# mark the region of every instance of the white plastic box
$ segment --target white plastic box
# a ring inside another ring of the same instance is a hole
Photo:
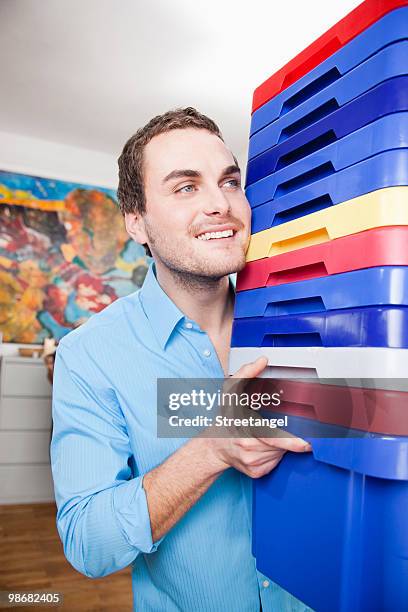
[[[408,349],[357,347],[344,348],[308,347],[304,348],[290,347],[277,348],[271,347],[238,347],[231,349],[230,356],[229,370],[230,374],[235,374],[241,366],[264,356],[268,358],[268,366],[260,377],[283,378],[326,379],[332,383],[334,379],[354,379],[349,383],[356,387],[357,379],[362,379],[361,384],[365,387],[381,388],[408,391]]]

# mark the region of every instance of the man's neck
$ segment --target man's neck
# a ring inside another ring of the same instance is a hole
[[[234,296],[230,289],[229,277],[225,276],[218,279],[197,276],[173,271],[162,264],[156,261],[156,273],[157,279],[162,289],[185,315],[196,322],[200,328],[211,336],[219,336],[232,324],[234,301]]]

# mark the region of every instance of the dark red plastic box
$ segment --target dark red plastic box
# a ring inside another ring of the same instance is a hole
[[[281,403],[279,407],[273,408],[273,412],[284,415],[298,416],[322,423],[335,425],[349,429],[356,429],[361,431],[386,435],[408,436],[408,412],[407,408],[408,392],[397,390],[357,387],[308,381],[306,382],[280,379],[274,382],[279,390],[281,397]],[[271,385],[270,381],[266,381],[264,386],[270,390]]]

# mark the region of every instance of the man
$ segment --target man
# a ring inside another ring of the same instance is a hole
[[[129,235],[138,243],[144,244],[154,259],[141,290],[112,304],[62,340],[57,353],[53,410],[54,424],[52,463],[58,509],[57,524],[67,558],[77,570],[91,577],[101,577],[131,564],[135,609],[139,611],[175,611],[254,612],[260,610],[306,610],[304,606],[257,572],[251,552],[250,478],[266,474],[277,465],[285,451],[305,452],[311,447],[300,439],[158,439],[156,433],[156,378],[222,378],[227,372],[233,312],[233,295],[228,275],[243,268],[250,230],[250,208],[240,185],[240,170],[214,122],[190,107],[155,117],[128,141],[119,160],[119,201]],[[266,359],[262,358],[240,369],[238,377],[255,377],[266,367]]]

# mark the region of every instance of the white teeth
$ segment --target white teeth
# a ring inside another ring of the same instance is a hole
[[[223,230],[225,231],[211,232],[207,232],[196,237],[199,239],[202,240],[208,240],[218,238],[226,238],[232,236],[234,234],[233,230]]]

